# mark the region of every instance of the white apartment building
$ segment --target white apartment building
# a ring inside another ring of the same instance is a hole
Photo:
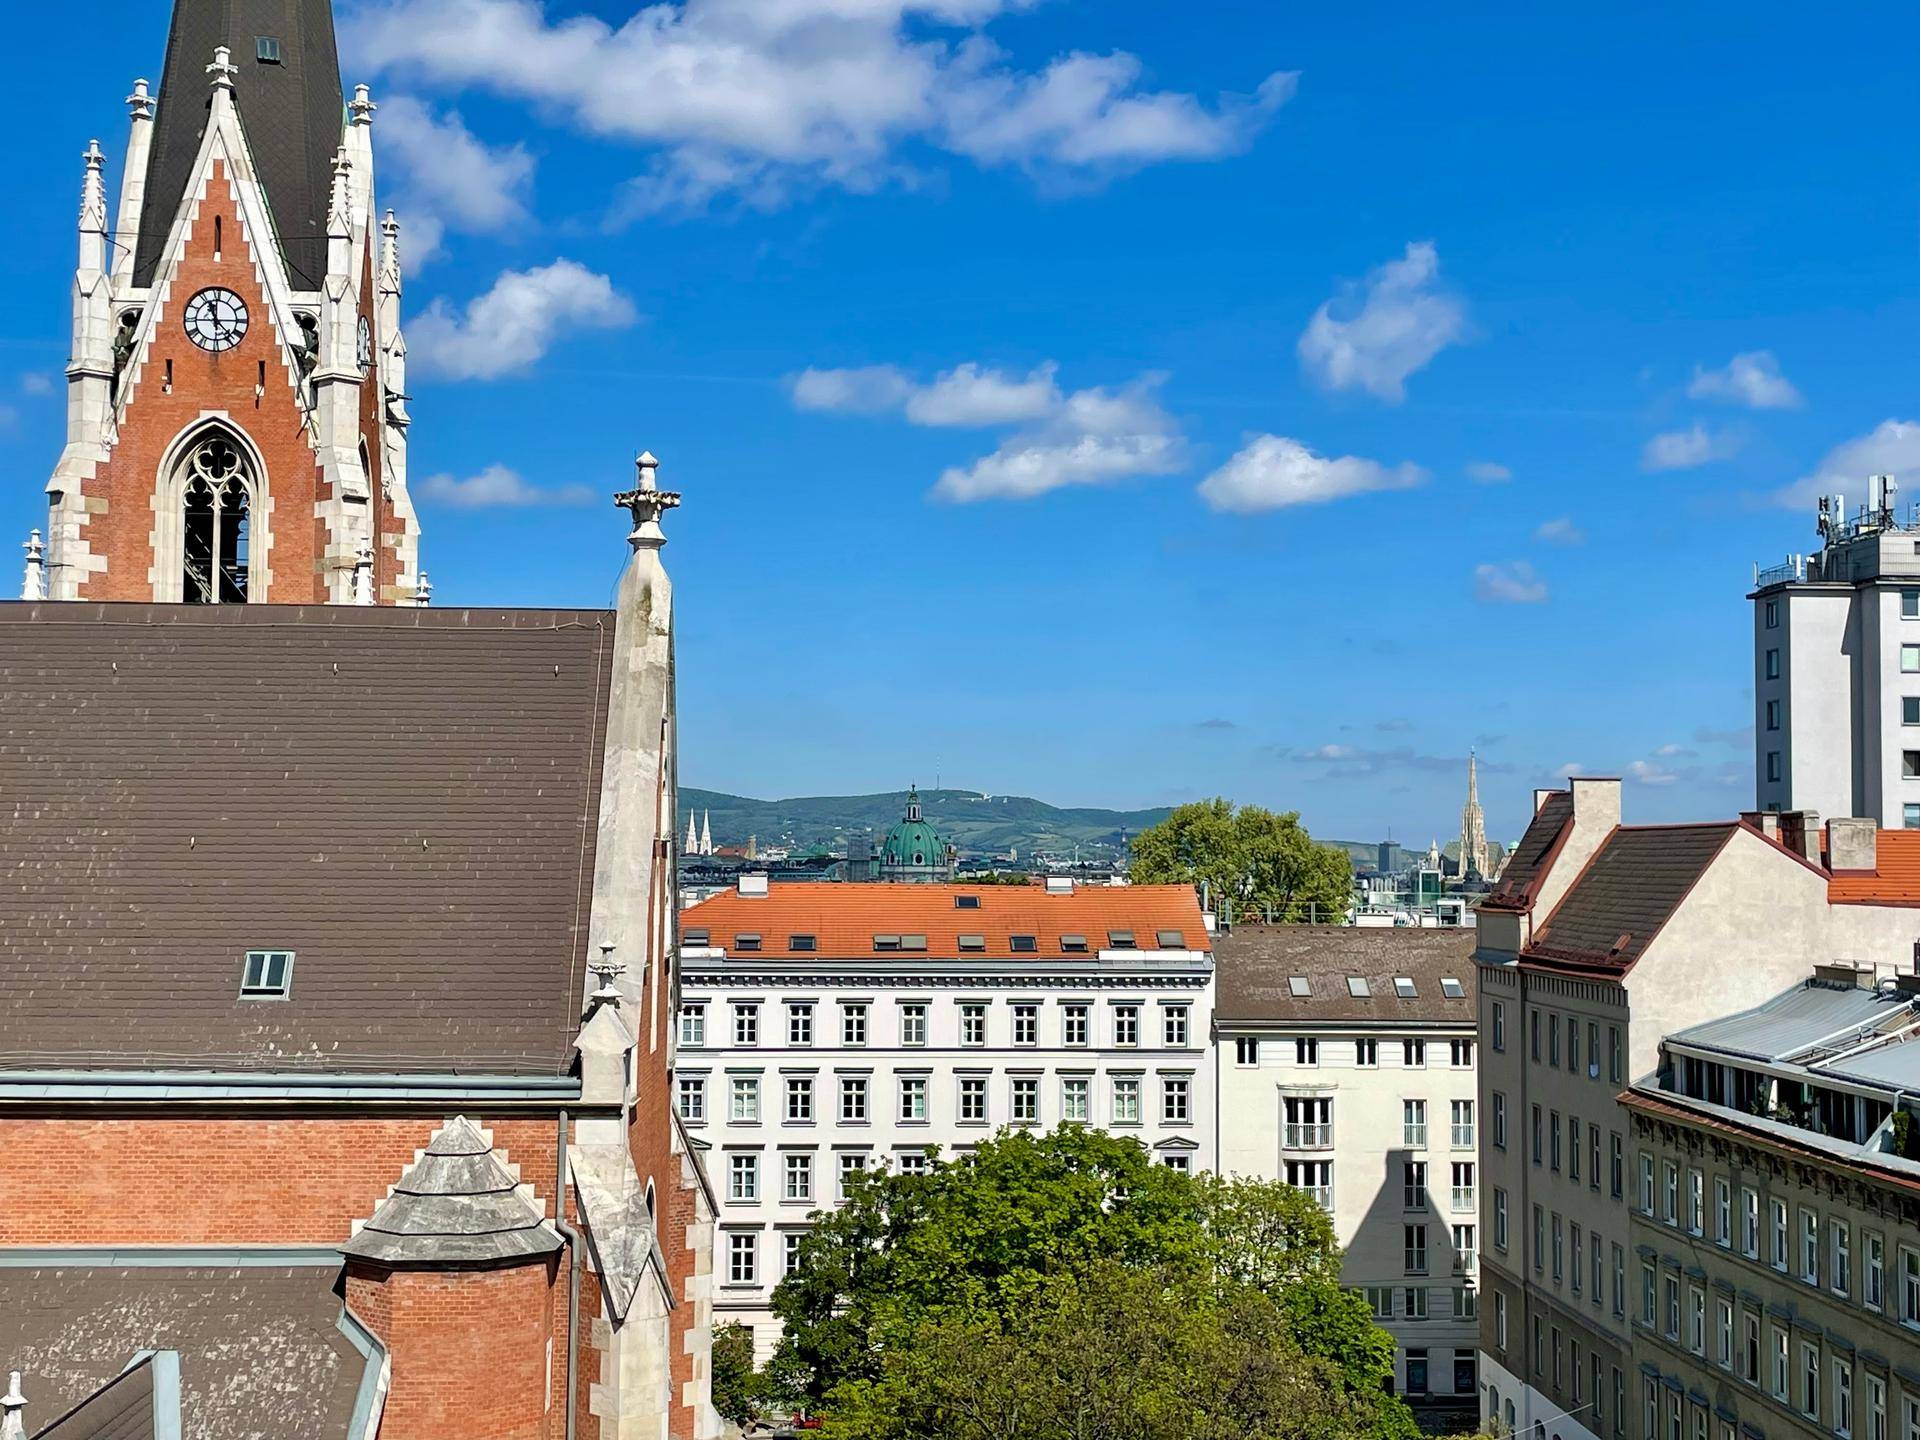
[[[1820,551],[1756,572],[1753,599],[1756,809],[1875,818],[1883,827],[1920,828],[1920,518],[1896,519],[1891,479],[1876,476],[1869,484],[1869,503],[1852,517],[1845,516],[1843,496],[1820,498]]]
[[[1396,1387],[1417,1407],[1470,1411],[1477,1395],[1478,1120],[1475,1066],[1474,931],[1458,929],[1256,925],[1235,928],[1216,937],[1215,1052],[1219,1165],[1224,1173],[1271,1177],[1309,1190],[1329,1211],[1345,1254],[1342,1283],[1365,1294],[1377,1320],[1396,1340]]]
[[[1206,918],[1189,886],[1085,888],[1057,879],[1042,887],[772,883],[752,875],[681,913],[682,993],[676,1087],[681,1117],[702,1142],[720,1206],[714,1262],[716,1323],[747,1323],[763,1359],[779,1334],[769,1301],[816,1213],[840,1201],[843,1176],[862,1167],[925,1168],[929,1155],[962,1152],[1006,1126],[1049,1128],[1069,1120],[1135,1136],[1163,1163],[1186,1170],[1215,1164],[1213,1078],[1207,1050],[1212,1020],[1213,960]]]

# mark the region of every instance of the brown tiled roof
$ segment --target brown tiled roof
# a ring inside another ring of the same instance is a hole
[[[555,1073],[566,1069],[583,980],[613,622],[609,612],[440,610],[339,607],[0,604],[0,969],[9,1022],[0,1036],[0,1066],[45,1068]],[[253,948],[295,951],[289,999],[240,1000],[244,953]]]
[[[1349,927],[1302,925],[1240,926],[1216,938],[1216,1020],[1220,1022],[1363,1021],[1386,1023],[1474,1023],[1476,1016],[1475,933],[1471,928]],[[1413,981],[1414,997],[1401,999],[1394,984],[1396,976]],[[1456,998],[1446,995],[1442,980],[1458,979],[1463,993]],[[1292,994],[1291,979],[1303,976],[1310,993],[1303,997]],[[1351,993],[1350,976],[1366,981],[1367,997]]]
[[[179,1351],[182,1434],[202,1440],[242,1440],[270,1433],[277,1440],[347,1440],[359,1387],[370,1363],[337,1328],[343,1305],[333,1291],[340,1267],[330,1266],[64,1266],[0,1268],[0,1368],[20,1371],[29,1429],[45,1428],[109,1384],[141,1349]],[[91,1404],[55,1433],[60,1439],[143,1433],[99,1426],[127,1414],[110,1393],[98,1411]]]
[[[1685,825],[1616,827],[1575,880],[1522,955],[1522,960],[1543,962],[1550,967],[1623,973],[1636,961],[1738,829],[1738,821]]]
[[[1111,947],[1111,932],[1131,932],[1137,948],[1211,949],[1197,895],[1189,885],[1079,887],[1069,894],[1049,894],[1040,886],[968,886],[964,884],[823,884],[774,882],[764,898],[724,891],[684,911],[679,919],[683,942],[700,943],[688,933],[706,931],[713,946],[735,953],[751,953],[737,942],[742,935],[759,936],[758,952],[777,958],[868,958],[876,954],[875,935],[923,937],[926,947],[910,954],[938,959],[973,958],[1025,959],[1063,955],[1062,936],[1079,936],[1090,955]],[[1013,951],[1013,936],[1034,936],[1035,950]],[[1160,946],[1160,932],[1177,932],[1181,944]],[[981,948],[960,949],[962,935],[981,938]],[[812,949],[793,949],[795,936],[813,937]],[[979,900],[977,908],[958,908],[961,896]]]
[[[1524,911],[1532,905],[1551,858],[1556,852],[1573,816],[1572,797],[1569,791],[1554,791],[1546,796],[1532,818],[1526,831],[1502,869],[1499,882],[1481,903],[1480,908]]]

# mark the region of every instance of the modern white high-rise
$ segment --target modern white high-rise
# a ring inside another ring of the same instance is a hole
[[[1882,475],[1868,481],[1868,503],[1849,517],[1842,496],[1820,497],[1817,527],[1822,548],[1756,573],[1753,593],[1756,809],[1874,818],[1885,828],[1920,828],[1920,510],[1896,513],[1894,480]]]

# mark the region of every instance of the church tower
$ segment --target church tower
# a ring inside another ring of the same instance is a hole
[[[1477,793],[1477,756],[1470,751],[1467,799],[1463,811],[1460,857],[1462,877],[1492,878],[1488,843],[1485,832],[1484,817]]]
[[[365,86],[344,98],[329,0],[175,0],[158,96],[140,79],[129,96],[130,130],[115,213],[109,221],[104,155],[95,141],[84,154],[65,445],[48,486],[49,522],[44,556],[30,545],[27,588],[48,598],[209,603],[425,604],[417,521],[406,488],[407,417],[398,225],[374,208],[373,103]]]

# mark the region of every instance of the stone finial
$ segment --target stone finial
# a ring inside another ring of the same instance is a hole
[[[239,73],[238,67],[232,64],[230,48],[223,45],[215,48],[213,62],[206,67],[206,73],[212,78],[211,83],[214,89],[231,91],[233,87],[233,77]]]
[[[34,529],[24,547],[26,554],[25,573],[21,598],[26,601],[42,601],[47,599],[45,549],[40,530]]]
[[[106,196],[103,176],[104,156],[97,139],[90,141],[83,157],[85,167],[80,222],[80,229],[104,231],[106,227]]]
[[[591,971],[600,982],[589,998],[593,1007],[608,1003],[618,1008],[622,998],[616,983],[626,970],[624,962],[616,961],[613,957],[616,946],[610,942],[603,942],[599,947],[601,954],[599,960],[590,964]]]
[[[9,1388],[5,1396],[0,1397],[0,1440],[24,1440],[25,1434],[23,1412],[27,1402],[21,1390],[21,1372],[11,1372]]]
[[[346,235],[351,233],[351,180],[352,162],[346,147],[337,148],[331,163],[332,175],[328,220],[330,234]]]
[[[397,294],[400,290],[401,272],[399,245],[400,226],[394,211],[389,207],[381,223],[382,243],[379,266],[379,287],[384,291]]]
[[[155,108],[153,99],[149,91],[149,83],[147,79],[142,78],[135,80],[133,92],[126,99],[131,119],[135,121],[151,121],[154,117]]]
[[[364,83],[355,86],[354,97],[348,106],[352,124],[362,126],[371,126],[373,114],[379,107],[370,99],[370,87]]]
[[[665,512],[681,504],[681,494],[657,489],[656,474],[659,462],[650,452],[643,452],[636,460],[638,483],[637,489],[616,494],[615,504],[631,511],[634,527],[628,538],[634,549],[657,548],[666,543],[660,521]]]
[[[429,608],[432,594],[432,585],[427,573],[423,570],[419,574],[415,592],[415,603],[418,608]]]
[[[374,555],[371,547],[362,546],[356,556],[352,588],[352,603],[356,605],[372,606],[376,603],[374,592]]]

